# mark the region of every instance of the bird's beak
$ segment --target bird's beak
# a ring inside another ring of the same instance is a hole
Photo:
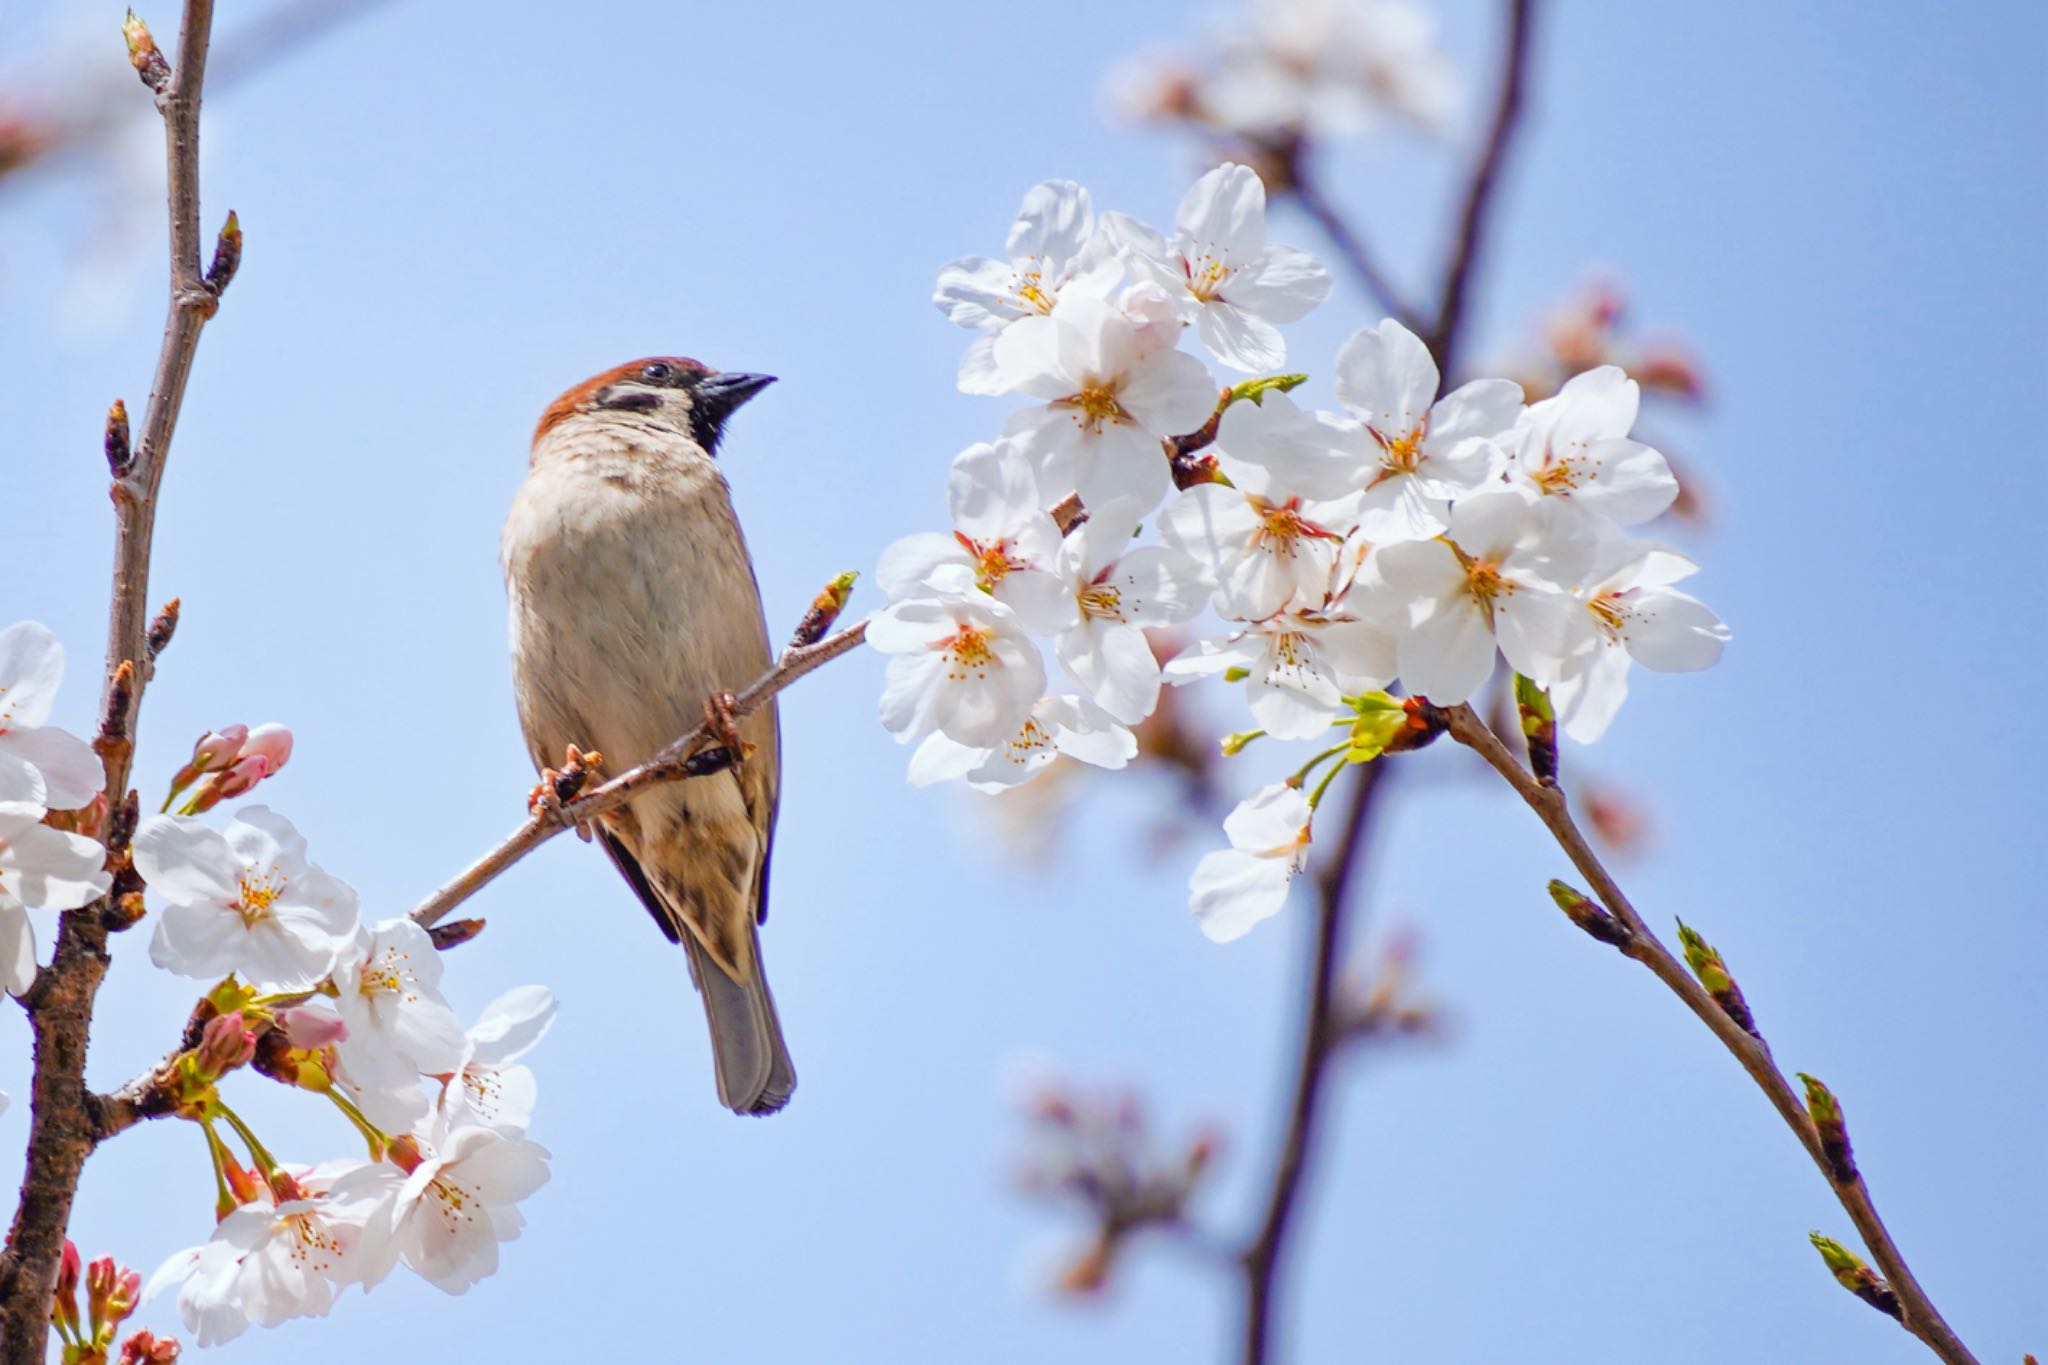
[[[774,376],[748,373],[719,373],[706,376],[696,386],[695,394],[698,402],[715,416],[721,418],[735,410],[776,380]]]

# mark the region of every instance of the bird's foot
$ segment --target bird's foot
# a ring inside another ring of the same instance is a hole
[[[529,794],[528,808],[531,815],[547,815],[559,821],[562,817],[562,806],[580,794],[602,767],[602,754],[596,751],[584,752],[573,744],[566,747],[564,762],[560,769],[543,768],[540,780]]]
[[[698,750],[685,760],[684,769],[689,776],[702,776],[739,765],[752,755],[756,746],[745,741],[737,729],[740,719],[735,694],[727,690],[714,693],[706,700],[704,711],[704,729],[711,744]]]

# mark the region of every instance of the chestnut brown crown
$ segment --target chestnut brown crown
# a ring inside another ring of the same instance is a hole
[[[766,374],[717,372],[692,359],[681,357],[650,357],[621,364],[568,389],[545,410],[534,434],[536,443],[569,416],[595,412],[637,413],[686,434],[708,454],[715,454],[729,415],[776,379]]]

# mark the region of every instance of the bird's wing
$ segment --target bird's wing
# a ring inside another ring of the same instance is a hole
[[[651,885],[639,863],[618,836],[600,823],[596,830],[608,856],[671,943],[681,942],[682,931],[671,912]]]
[[[761,837],[762,855],[757,880],[756,923],[764,923],[768,913],[769,880],[780,796],[780,734],[779,713],[772,697],[765,708],[768,725],[768,737],[755,754],[738,772],[741,793],[750,819]]]

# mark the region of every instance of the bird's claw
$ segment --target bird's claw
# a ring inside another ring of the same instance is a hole
[[[602,769],[602,754],[596,751],[583,752],[573,744],[566,747],[563,765],[560,769],[543,768],[539,781],[529,794],[528,807],[530,814],[537,816],[546,815],[560,821],[564,804],[575,798]]]
[[[715,740],[717,746],[726,750],[728,757],[722,766],[742,763],[753,754],[756,746],[747,742],[740,736],[738,727],[741,716],[737,709],[737,697],[729,689],[712,693],[705,703],[705,728],[709,738]],[[699,750],[699,757],[707,755],[711,750]]]

